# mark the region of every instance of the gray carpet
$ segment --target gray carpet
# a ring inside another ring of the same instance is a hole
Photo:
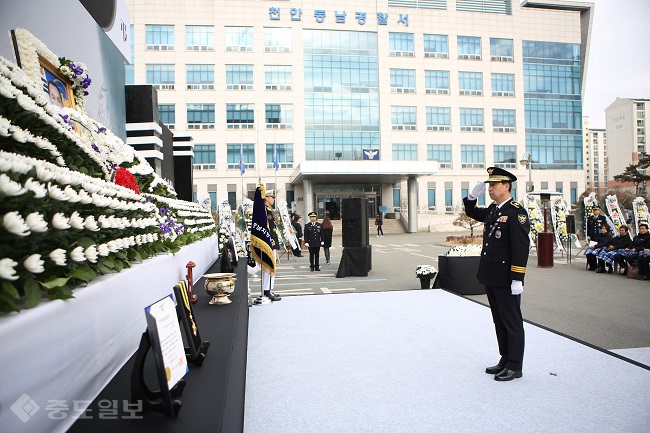
[[[650,371],[532,325],[526,324],[526,348],[523,378],[501,384],[483,371],[499,359],[490,312],[486,307],[441,290],[427,290],[291,297],[271,305],[253,307],[250,313],[245,421],[245,433],[372,432],[600,432],[650,432]]]

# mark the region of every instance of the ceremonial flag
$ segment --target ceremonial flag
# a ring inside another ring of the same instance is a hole
[[[244,145],[240,144],[240,157],[239,166],[242,177],[244,173],[246,168],[244,162],[243,150],[243,146]]]
[[[251,229],[251,241],[250,246],[251,250],[251,254],[256,262],[261,266],[263,270],[271,275],[275,275],[275,261],[272,247],[273,242],[269,228],[265,204],[265,199],[266,195],[264,186],[259,184],[255,192],[253,206],[253,211]]]
[[[273,164],[276,172],[279,168],[279,163],[277,154],[276,143],[274,143],[273,146]]]

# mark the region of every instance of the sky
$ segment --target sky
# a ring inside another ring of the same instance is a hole
[[[593,128],[606,128],[605,109],[618,98],[639,98],[650,99],[650,0],[591,0],[595,5],[595,9],[584,96],[583,115],[589,116],[588,127]]]

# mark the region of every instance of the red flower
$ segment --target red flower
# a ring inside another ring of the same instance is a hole
[[[115,172],[114,182],[118,185],[123,186],[130,189],[134,191],[138,194],[141,194],[136,180],[132,173],[130,173],[125,167],[121,167]]]

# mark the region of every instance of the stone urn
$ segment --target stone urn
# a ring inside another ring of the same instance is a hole
[[[232,294],[235,288],[235,273],[213,273],[202,275],[205,279],[205,291],[213,297],[208,304],[215,305],[213,304],[222,305],[229,304],[233,301],[229,300],[229,295]]]

